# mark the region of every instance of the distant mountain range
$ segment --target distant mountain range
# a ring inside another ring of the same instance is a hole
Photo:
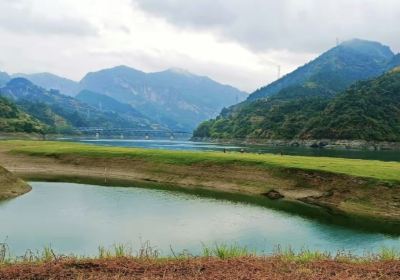
[[[241,91],[230,86],[220,84],[206,77],[198,76],[181,69],[170,69],[165,71],[153,73],[147,73],[124,66],[120,66],[87,74],[79,83],[50,73],[26,74],[16,74],[10,75],[0,71],[0,88],[13,78],[24,78],[36,85],[49,91],[56,90],[63,94],[77,99],[99,110],[116,113],[135,122],[142,121],[144,125],[158,124],[160,127],[191,132],[202,121],[216,116],[224,108],[242,101],[247,97],[247,93]],[[102,103],[102,108],[97,107]]]
[[[399,105],[398,99],[400,95],[400,76],[397,70],[384,74],[400,64],[400,56],[393,53],[390,48],[376,42],[353,40],[344,43],[328,51],[309,63],[280,79],[252,93],[246,101],[228,109],[224,109],[217,118],[202,123],[194,132],[194,137],[201,138],[228,139],[280,139],[352,139],[400,141],[400,115],[398,111]],[[373,79],[364,83],[360,81]]]
[[[170,69],[162,72],[150,73],[146,73],[124,66],[119,66],[114,68],[102,70],[97,72],[87,74],[80,82],[81,87],[89,90],[109,96],[123,103],[129,104],[144,115],[149,116],[156,121],[173,129],[189,130],[190,131],[194,128],[202,121],[216,116],[222,108],[238,103],[246,98],[247,94],[230,86],[222,85],[208,78],[195,75],[180,69]]]
[[[23,74],[19,73],[11,75],[11,78],[16,78],[20,77],[25,78],[37,85],[41,87],[49,90],[54,89],[60,91],[63,95],[74,96],[79,93],[80,89],[81,89],[79,83],[50,73]]]
[[[29,115],[43,124],[45,128],[42,132],[55,132],[70,133],[74,128],[87,127],[114,128],[126,128],[151,129],[152,122],[142,116],[128,118],[114,111],[108,110],[100,110],[75,98],[61,94],[55,90],[47,90],[36,85],[24,78],[16,78],[9,81],[6,86],[0,88],[0,96],[16,104],[20,110]]]

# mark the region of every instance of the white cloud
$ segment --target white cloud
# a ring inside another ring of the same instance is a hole
[[[156,71],[172,67],[178,67],[251,91],[274,80],[277,75],[277,64],[282,66],[283,74],[310,60],[323,50],[334,45],[336,36],[343,38],[359,37],[380,40],[398,48],[397,32],[399,4],[391,0],[381,0],[379,8],[375,5],[379,1],[369,0],[334,0],[323,1],[309,0],[300,1],[220,0],[185,1],[180,0],[28,0],[0,0],[0,66],[8,72],[34,72],[47,71],[77,80],[87,72],[123,64],[146,71]],[[366,23],[366,18],[378,21],[375,25]],[[382,21],[384,13],[388,21]]]
[[[256,51],[262,52],[271,49],[287,49],[292,51],[309,52],[319,52],[333,45],[337,37],[346,40],[358,37],[382,41],[400,50],[400,43],[397,38],[400,21],[400,2],[396,0],[277,0],[195,0],[191,1],[181,0],[132,0],[134,5],[138,5],[143,9],[157,16],[164,18],[173,24],[200,30],[211,30],[228,40],[234,40]]]

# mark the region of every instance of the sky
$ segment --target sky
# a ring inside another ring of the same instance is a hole
[[[78,81],[88,72],[120,65],[125,65],[148,72],[160,71],[169,68],[183,68],[195,74],[207,76],[215,80],[250,92],[275,80],[280,66],[282,75],[295,69],[342,41],[357,38],[379,41],[390,46],[394,52],[400,51],[399,29],[400,23],[400,1],[394,0],[203,0],[0,0],[0,71],[11,73],[26,73],[49,72]]]

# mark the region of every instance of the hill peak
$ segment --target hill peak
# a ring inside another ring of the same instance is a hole
[[[187,76],[194,76],[194,74],[193,74],[187,70],[182,68],[174,67],[172,68],[170,68],[165,71],[166,72],[182,75]]]
[[[387,71],[388,67],[395,55],[389,47],[377,42],[358,39],[352,39],[328,50],[310,62],[298,68],[294,71],[258,90],[249,96],[248,100],[254,100],[267,97],[276,94],[285,88],[295,86],[301,86],[311,82],[333,91],[338,92],[343,90],[358,80],[364,80],[376,77]]]
[[[350,48],[357,51],[357,52],[362,53],[369,55],[375,55],[382,56],[387,59],[389,59],[395,55],[389,47],[379,42],[360,39],[353,39],[351,40],[345,41],[341,43],[338,47],[346,48]]]
[[[35,86],[32,82],[25,78],[19,77],[15,78],[14,78],[9,81],[8,80],[7,87],[28,87]]]

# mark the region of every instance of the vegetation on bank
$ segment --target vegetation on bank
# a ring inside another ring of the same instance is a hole
[[[290,247],[283,248],[277,245],[271,254],[258,254],[244,246],[240,246],[236,244],[216,243],[210,246],[203,245],[202,251],[197,254],[193,254],[186,250],[179,252],[174,251],[171,246],[170,254],[162,254],[156,247],[152,247],[149,242],[143,242],[139,248],[135,250],[131,246],[124,244],[115,244],[110,247],[99,246],[97,255],[88,256],[72,254],[65,255],[56,253],[54,249],[50,246],[46,246],[41,250],[33,251],[28,249],[23,256],[14,256],[6,243],[0,243],[0,266],[11,265],[21,263],[34,263],[38,264],[55,261],[66,260],[97,260],[95,259],[110,260],[120,258],[127,258],[141,260],[157,260],[162,261],[174,259],[179,260],[202,258],[214,258],[224,260],[249,257],[250,258],[274,258],[282,260],[286,262],[294,262],[305,263],[328,260],[342,262],[361,263],[385,261],[400,261],[400,251],[392,248],[382,247],[375,253],[369,252],[365,252],[361,255],[354,254],[349,251],[338,251],[333,254],[325,251],[311,250],[304,248],[299,250],[295,250]]]
[[[106,147],[75,143],[43,141],[1,141],[0,147],[7,147],[11,152],[37,156],[53,157],[70,156],[100,158],[122,158],[137,159],[157,163],[162,163],[174,165],[201,165],[205,166],[210,165],[231,166],[243,166],[272,169],[277,168],[305,170],[326,172],[373,179],[390,182],[400,182],[400,162],[386,162],[371,160],[366,160],[322,157],[294,156],[267,154],[236,153],[180,151],[155,150],[138,148]]]

